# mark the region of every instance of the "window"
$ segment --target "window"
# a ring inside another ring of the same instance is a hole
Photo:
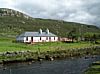
[[[51,37],[49,37],[49,40],[51,40]]]
[[[55,36],[54,39],[55,41]]]
[[[26,37],[26,41],[28,41],[28,37]]]
[[[41,36],[40,39],[41,41]]]
[[[46,40],[48,40],[48,37],[46,37]]]
[[[31,37],[31,41],[33,42],[33,37]]]

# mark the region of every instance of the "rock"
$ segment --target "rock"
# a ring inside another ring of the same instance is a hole
[[[31,65],[32,63],[33,62],[29,62],[28,65]]]
[[[45,58],[47,60],[49,60],[50,56],[48,55],[46,55]]]
[[[85,59],[88,59],[90,57],[86,56],[85,55]]]
[[[51,62],[52,61],[55,59],[52,57],[49,58]]]
[[[6,67],[2,69],[4,70],[8,69],[6,68]]]
[[[38,61],[42,61],[43,59],[44,58],[38,57]]]

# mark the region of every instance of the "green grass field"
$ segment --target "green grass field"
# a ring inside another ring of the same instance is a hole
[[[15,43],[8,39],[0,39],[0,52],[14,51],[25,51],[29,50],[35,52],[39,50],[42,52],[49,51],[63,50],[67,50],[71,49],[69,50],[74,49],[82,48],[94,46],[97,44],[92,44],[88,42],[86,44],[86,42],[72,43],[68,43],[56,42],[52,43],[54,42],[44,43],[31,44],[19,43]]]
[[[11,60],[26,60],[28,58],[38,59],[38,56],[43,58],[47,55],[54,57],[58,57],[57,56],[62,58],[66,57],[79,56],[77,57],[82,56],[84,56],[90,54],[92,55],[93,53],[93,55],[100,54],[100,52],[99,54],[100,50],[97,48],[94,47],[99,46],[100,46],[100,45],[95,44],[87,42],[82,42],[72,43],[56,42],[39,43],[32,44],[20,43],[16,43],[12,41],[15,39],[4,38],[0,38],[0,55],[1,53],[0,58],[0,62],[2,63],[4,59],[4,61]],[[25,52],[23,53],[21,53],[21,54],[18,52],[23,51]],[[12,52],[10,55],[9,52]]]

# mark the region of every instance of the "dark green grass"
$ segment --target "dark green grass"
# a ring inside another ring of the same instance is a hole
[[[84,73],[87,74],[100,74],[100,61],[99,61],[95,63]]]

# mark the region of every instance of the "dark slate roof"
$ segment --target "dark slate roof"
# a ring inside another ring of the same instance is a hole
[[[38,32],[25,32],[20,35],[18,36],[25,36],[23,37],[28,36],[32,37],[31,36],[37,37],[41,37],[45,36],[50,37],[52,36],[53,37],[57,36],[56,35],[50,32],[49,33],[48,35],[46,32],[42,32],[42,34],[41,34]]]

